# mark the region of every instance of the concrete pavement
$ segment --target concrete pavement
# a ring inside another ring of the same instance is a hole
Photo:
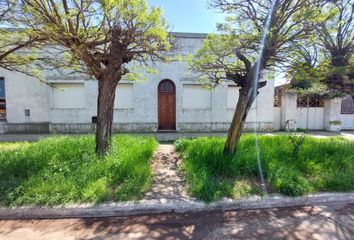
[[[155,132],[153,133],[130,133],[133,134],[138,134],[150,136],[155,136],[158,141],[162,142],[175,141],[175,140],[183,137],[188,138],[193,138],[205,136],[226,136],[226,132],[166,132]],[[0,142],[7,142],[30,141],[36,141],[42,138],[53,136],[53,134],[0,134]],[[321,131],[311,131],[303,133],[299,132],[294,132],[297,134],[303,134],[310,135],[316,137],[322,137],[341,136],[347,139],[354,140],[354,131],[331,132]],[[258,135],[269,135],[286,134],[288,132],[279,131],[275,132],[259,132]],[[70,134],[73,135],[79,135],[77,134]]]
[[[291,208],[278,208],[262,210],[255,210],[223,212],[222,211],[193,213],[143,215],[131,217],[99,218],[75,219],[43,220],[14,220],[0,221],[0,239],[8,240],[27,239],[46,239],[51,240],[58,239],[62,240],[83,239],[99,240],[108,239],[220,239],[265,239],[269,240],[278,239],[350,239],[354,239],[354,204],[332,204],[324,206],[311,206]]]

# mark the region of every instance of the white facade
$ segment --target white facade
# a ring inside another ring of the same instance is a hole
[[[180,61],[168,63],[158,63],[156,67],[159,74],[145,74],[146,81],[130,82],[123,79],[117,86],[114,113],[115,131],[124,132],[151,132],[158,131],[159,122],[158,87],[161,80],[170,79],[175,85],[175,126],[177,131],[203,132],[224,131],[228,129],[235,110],[239,90],[232,82],[222,84],[212,91],[207,90],[194,79],[188,69],[187,63]],[[0,132],[10,133],[15,132],[44,132],[79,133],[93,132],[96,126],[91,122],[96,115],[98,90],[98,82],[80,77],[76,78],[65,76],[48,77],[48,84],[43,83],[36,79],[23,74],[4,70],[0,70],[0,77],[5,78],[6,106],[6,122],[0,125]],[[286,119],[295,111],[291,107],[292,102],[279,108],[274,108],[274,80],[268,80],[267,85],[262,89],[251,109],[245,124],[245,129],[253,129],[254,125],[261,131],[277,130],[284,127]],[[180,49],[179,54],[183,55],[192,54],[201,47],[205,34],[193,34],[175,33]],[[295,113],[291,117],[296,120],[296,104]]]
[[[297,120],[296,118],[297,123],[297,127],[301,129],[319,130],[323,130],[324,128],[325,121],[324,116],[324,107],[307,107],[305,108],[297,108]]]
[[[354,130],[354,114],[342,114],[340,115],[341,125],[341,129],[344,130]]]
[[[317,106],[299,106],[296,92],[289,91],[282,94],[281,99],[281,107],[274,107],[274,130],[286,130],[286,121],[295,122],[295,129],[312,130],[326,130],[331,131],[350,130],[354,130],[354,114],[341,114],[341,105],[342,99],[338,98],[321,100],[316,100],[322,103]]]

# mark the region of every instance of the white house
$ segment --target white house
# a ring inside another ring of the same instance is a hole
[[[182,131],[197,132],[226,131],[232,119],[238,97],[238,88],[232,83],[224,83],[213,91],[205,90],[189,73],[187,64],[183,62],[173,62],[169,63],[159,63],[156,67],[159,74],[146,74],[146,82],[131,82],[123,80],[117,85],[114,115],[115,131],[126,132]],[[47,75],[49,86],[34,78],[15,72],[0,69],[0,120],[0,133],[33,132],[83,133],[94,132],[98,90],[97,81],[85,79],[85,77],[55,76]],[[274,81],[270,79],[265,87],[261,89],[256,101],[253,105],[246,122],[245,129],[252,129],[255,125],[259,131],[268,131],[282,129],[291,120],[298,121],[297,117],[296,97],[285,94],[281,107],[274,107]],[[180,48],[180,55],[193,54],[201,45],[206,34],[180,33],[174,33]],[[339,107],[330,102],[330,106],[323,110],[321,128],[325,129],[329,122],[335,122],[339,116],[334,116]]]

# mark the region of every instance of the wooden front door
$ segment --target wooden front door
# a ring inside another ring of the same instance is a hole
[[[175,86],[173,82],[169,80],[164,80],[162,81],[161,81],[158,87],[158,126],[159,130],[175,130],[176,128],[176,91]]]

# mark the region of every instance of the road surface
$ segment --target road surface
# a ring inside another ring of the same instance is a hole
[[[269,240],[278,239],[354,239],[354,204],[334,204],[325,206],[311,206],[291,208],[222,212],[170,214],[147,215],[128,217],[76,219],[42,220],[0,220],[0,239],[20,240],[31,239],[61,240],[82,239],[93,239],[97,240],[110,239],[222,239],[265,239]]]

